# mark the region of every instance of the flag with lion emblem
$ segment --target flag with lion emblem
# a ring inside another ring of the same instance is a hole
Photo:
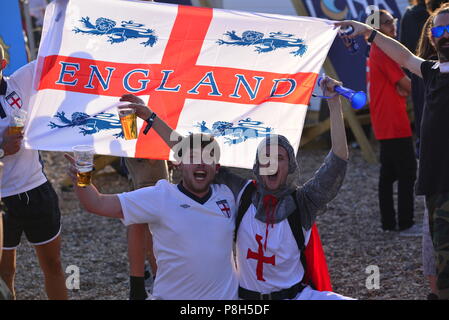
[[[169,159],[169,149],[153,129],[143,135],[145,122],[138,120],[138,139],[124,140],[117,112],[116,105],[121,95],[131,93],[140,97],[164,120],[181,134],[202,132],[214,135],[221,147],[221,165],[251,168],[257,146],[264,137],[272,133],[285,135],[298,150],[308,103],[322,65],[337,32],[331,21],[321,19],[234,11],[135,1],[103,0],[90,0],[88,6],[84,0],[59,0],[51,2],[46,11],[43,33],[34,75],[35,93],[32,100],[32,110],[26,132],[26,148],[55,151],[70,151],[74,145],[87,144],[94,146],[96,153],[120,156],[159,159]]]

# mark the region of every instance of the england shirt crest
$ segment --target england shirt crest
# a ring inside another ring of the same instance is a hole
[[[21,108],[22,106],[22,101],[21,99],[15,91],[13,91],[5,98],[7,102],[10,106],[14,108],[14,107]]]
[[[220,209],[225,217],[230,218],[231,216],[231,210],[229,205],[227,201],[228,200],[219,200],[221,201],[216,201],[217,204]]]

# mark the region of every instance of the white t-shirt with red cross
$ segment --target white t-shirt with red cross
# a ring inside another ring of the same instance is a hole
[[[237,252],[237,264],[239,272],[239,282],[241,287],[253,291],[266,294],[289,288],[301,281],[304,274],[304,269],[300,260],[300,252],[290,226],[287,218],[277,224],[269,225],[268,237],[266,237],[266,223],[260,221],[255,218],[256,208],[252,203],[244,216],[239,227],[236,246]],[[301,292],[297,294],[294,300],[352,300],[352,299],[333,292],[313,290],[310,286],[306,286]],[[306,246],[309,241],[312,229],[306,230],[302,228],[304,234]]]
[[[300,261],[300,252],[287,218],[282,221],[268,226],[268,237],[266,237],[266,232],[267,224],[255,218],[256,212],[255,206],[251,204],[248,209],[241,222],[238,230],[236,247],[237,251],[237,264],[239,272],[239,278],[240,286],[246,289],[264,294],[279,291],[283,289],[289,288],[302,280],[304,273],[304,269]],[[306,244],[308,243],[310,236],[311,228],[307,231],[302,227]]]
[[[37,150],[26,149],[22,146],[18,152],[12,155],[8,155],[1,159],[4,165],[2,181],[1,182],[1,197],[6,197],[28,191],[37,187],[46,182],[47,180],[44,174]],[[21,109],[27,111],[29,115],[31,111],[29,104],[33,78],[35,63],[31,62],[18,70],[9,78],[4,78],[7,85],[6,93],[0,96],[0,102],[4,113],[0,111],[0,146],[3,142],[3,133],[8,129],[13,111],[15,109]]]
[[[179,187],[164,180],[160,180],[155,186],[140,189],[118,195],[124,216],[123,223],[126,225],[148,223],[153,237],[153,249],[157,261],[158,269],[154,285],[153,294],[155,298],[175,300],[181,299],[194,300],[210,299],[215,300],[229,300],[237,298],[238,284],[232,250],[236,206],[233,193],[227,186],[220,184],[212,184],[210,197],[202,204],[180,191]]]

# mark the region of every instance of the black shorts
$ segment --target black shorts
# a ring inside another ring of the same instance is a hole
[[[3,249],[8,250],[14,249],[19,245],[22,234],[24,232],[29,242],[34,245],[41,245],[50,242],[58,236],[61,229],[59,204],[57,195],[51,184],[48,181],[38,187],[23,193],[3,198],[2,200],[4,204],[3,227],[4,232]]]

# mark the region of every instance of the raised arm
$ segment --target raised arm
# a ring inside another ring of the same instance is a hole
[[[335,155],[344,160],[347,160],[349,156],[346,136],[346,132],[344,122],[342,108],[339,95],[334,92],[334,87],[342,84],[331,78],[327,77],[320,83],[324,95],[331,97],[328,102],[330,113],[331,140],[332,144],[332,151]]]
[[[120,202],[118,196],[114,194],[103,194],[99,193],[95,186],[91,185],[84,187],[78,187],[76,181],[76,175],[77,171],[75,167],[75,161],[73,157],[68,154],[64,154],[65,158],[69,161],[70,165],[69,170],[69,175],[72,179],[74,186],[75,192],[81,203],[86,211],[93,213],[97,215],[102,216],[113,218],[117,218],[122,219],[123,215]]]
[[[164,141],[171,149],[181,140],[182,136],[175,131],[156,115],[152,127],[159,135]],[[145,104],[143,100],[136,96],[131,94],[126,94],[121,97],[120,101],[124,102],[128,102],[132,103],[122,107],[131,108],[136,109],[136,115],[143,120],[147,121],[154,112],[147,106]]]
[[[307,229],[311,227],[317,215],[326,210],[327,204],[336,196],[342,185],[347,168],[348,150],[342,108],[339,96],[334,92],[334,87],[342,84],[327,76],[320,84],[324,95],[331,97],[328,101],[330,115],[332,149],[325,159],[322,165],[315,173],[313,177],[304,184],[302,188],[298,189],[296,195],[299,207],[302,213],[301,218],[302,225]]]
[[[416,56],[406,48],[406,47],[396,40],[385,35],[380,32],[377,32],[374,38],[373,42],[392,59],[400,65],[404,67],[422,78],[421,69],[421,65],[424,60]],[[360,22],[349,20],[347,20],[334,24],[343,28],[351,26],[354,28],[354,32],[346,37],[353,38],[362,35],[366,38],[370,37],[374,29],[366,24]]]

